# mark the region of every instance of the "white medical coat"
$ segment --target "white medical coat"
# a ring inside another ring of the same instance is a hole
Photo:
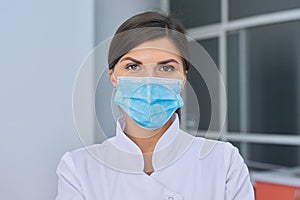
[[[56,200],[197,200],[250,200],[254,199],[254,195],[253,188],[250,181],[248,170],[236,148],[229,143],[212,141],[203,138],[191,136],[179,129],[178,117],[176,115],[172,124],[169,128],[159,140],[154,151],[153,158],[158,151],[166,147],[177,137],[180,145],[186,141],[191,141],[189,145],[185,145],[186,149],[176,145],[170,152],[178,152],[173,159],[158,167],[158,163],[153,163],[154,171],[150,176],[143,173],[143,167],[142,156],[138,157],[142,160],[136,162],[130,159],[126,162],[122,162],[123,156],[115,157],[110,155],[111,150],[105,150],[105,142],[102,144],[98,144],[66,153],[62,158],[57,168],[58,179],[58,192]],[[107,140],[111,144],[116,147],[125,151],[142,155],[140,150],[122,131],[125,125],[123,120],[119,120],[117,125],[116,136]],[[214,144],[211,149],[200,156],[204,146],[207,145]],[[96,155],[105,155],[106,160],[99,160]],[[160,160],[168,160],[168,157],[161,157]],[[122,163],[129,164],[122,169]],[[194,140],[185,140],[192,137]],[[119,154],[115,152],[111,154]]]

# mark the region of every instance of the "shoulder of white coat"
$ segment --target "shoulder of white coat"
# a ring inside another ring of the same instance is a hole
[[[83,163],[90,159],[95,160],[96,156],[94,155],[95,153],[105,149],[106,147],[106,143],[115,139],[114,137],[107,140],[103,142],[104,143],[90,145],[88,146],[79,148],[66,153],[62,156],[61,161],[61,162],[63,161],[67,163],[74,163],[75,166],[80,163]]]
[[[238,149],[231,144],[232,143],[220,141],[216,140],[208,139],[201,137],[196,137],[194,144],[198,147],[197,153],[199,159],[205,159],[206,157],[215,156],[222,158],[227,162],[230,157],[232,157],[232,155],[238,154]]]
[[[232,144],[228,142],[224,143],[226,144],[224,148],[223,157],[225,165],[226,166],[232,170],[239,170],[243,168],[245,168],[248,174],[248,170],[243,158],[239,152],[238,148],[232,145]]]
[[[66,152],[61,158],[57,167],[56,172],[58,174],[65,169],[69,168],[72,171],[74,171],[74,166],[72,157],[70,152]]]
[[[226,170],[224,171],[239,169],[245,168],[246,165],[245,165],[243,157],[240,154],[238,149],[229,142],[218,141],[216,140],[207,139],[200,137],[196,137],[193,150],[197,149],[196,150],[198,159],[201,160],[205,160],[205,159],[217,161],[217,160],[222,162],[223,163]]]
[[[226,142],[208,139],[197,137],[196,142],[195,141],[197,148],[197,155],[200,161],[201,160],[207,159],[212,160],[217,160],[222,162],[227,171],[230,169],[238,169],[242,167],[245,165],[243,159],[239,153],[239,150],[230,143]]]

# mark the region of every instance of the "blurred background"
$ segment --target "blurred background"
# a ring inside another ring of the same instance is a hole
[[[77,134],[72,114],[72,91],[77,72],[90,51],[98,44],[110,37],[121,23],[134,14],[151,9],[175,15],[182,20],[188,30],[188,35],[204,47],[219,68],[227,91],[227,99],[219,99],[220,103],[227,101],[227,118],[221,140],[232,142],[238,148],[249,168],[258,200],[297,199],[300,192],[300,13],[300,1],[296,0],[153,0],[46,0],[42,1],[34,0],[0,0],[0,135],[0,198],[8,200],[26,199],[37,200],[55,199],[58,180],[55,173],[58,162],[64,153],[83,146]],[[200,137],[209,127],[211,111],[210,101],[207,87],[200,74],[192,67],[188,79],[197,95],[201,117],[199,124],[193,120],[194,112],[193,103],[186,98],[184,129],[198,132]],[[104,131],[113,135],[115,126],[113,118],[109,111],[110,97],[97,102],[95,106],[99,113],[105,113],[98,116],[100,123],[106,124]],[[96,124],[92,114],[94,110],[93,99],[87,99],[91,106],[86,108],[86,119],[91,125],[86,131],[86,136],[92,144],[100,141],[94,131]],[[97,70],[104,70],[107,66],[98,66],[86,73],[86,91],[93,94],[92,87],[99,82],[95,76]],[[108,82],[108,76],[103,76],[99,81],[102,93],[111,92],[112,87]],[[223,124],[214,124],[211,131],[222,129]],[[209,136],[218,139],[218,134]]]

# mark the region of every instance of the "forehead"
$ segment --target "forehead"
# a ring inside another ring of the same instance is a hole
[[[172,40],[171,40],[167,38],[159,38],[161,39],[157,39],[145,42],[137,46],[124,55],[123,57],[130,56],[141,59],[141,60],[150,61],[148,62],[165,59],[172,58],[180,60],[180,54],[178,49]]]

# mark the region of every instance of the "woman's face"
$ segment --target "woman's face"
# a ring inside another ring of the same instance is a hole
[[[134,48],[119,59],[113,70],[114,71],[110,70],[110,77],[112,82],[115,87],[117,86],[116,78],[120,76],[146,77],[155,77],[162,78],[179,79],[185,81],[185,74],[182,59],[180,55],[179,51],[175,45],[170,39],[166,38],[160,38],[143,43]]]

